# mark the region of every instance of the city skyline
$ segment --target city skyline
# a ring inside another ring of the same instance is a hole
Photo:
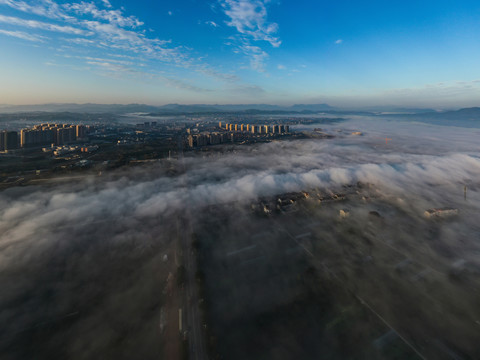
[[[43,0],[29,2],[13,0],[0,0],[0,42],[4,50],[0,63],[3,86],[0,90],[2,103],[14,105],[52,103],[143,103],[158,105],[171,103],[194,104],[198,103],[215,104],[267,103],[287,106],[296,103],[325,103],[340,107],[387,105],[443,108],[476,106],[480,95],[480,71],[476,65],[480,52],[478,35],[480,28],[477,19],[480,14],[480,4],[473,1],[453,3],[445,1],[427,1],[420,4],[412,1],[382,3],[374,0],[368,3],[332,4],[322,1],[314,4],[304,1],[221,0],[208,2],[186,1],[150,3],[145,1],[133,2],[109,0],[82,2]]]

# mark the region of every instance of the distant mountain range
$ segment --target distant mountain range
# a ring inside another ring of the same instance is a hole
[[[464,120],[480,120],[480,107],[473,107],[471,108],[465,108],[455,111],[450,111],[438,114],[436,115],[439,117],[445,119],[458,119],[460,118]]]
[[[361,114],[370,115],[412,117],[425,120],[429,119],[452,120],[480,120],[480,107],[467,108],[456,110],[439,112],[432,109],[387,107],[387,106],[372,107],[355,110],[347,110],[333,107],[327,104],[297,104],[290,106],[284,106],[265,104],[236,104],[218,105],[196,104],[191,105],[171,104],[160,106],[155,106],[143,104],[94,104],[90,103],[84,104],[65,103],[63,104],[21,105],[22,106],[0,105],[0,113],[28,113],[35,112],[100,114],[98,113],[113,114],[142,113],[159,115],[194,114],[203,113],[207,114],[240,112],[250,114],[281,113],[316,113],[323,112],[331,114],[346,115]]]
[[[457,110],[448,111],[442,112],[430,111],[432,112],[424,112],[412,114],[408,114],[396,115],[398,114],[386,115],[391,117],[400,116],[404,118],[407,117],[414,119],[425,120],[429,120],[429,119],[438,121],[439,120],[451,121],[470,120],[475,121],[480,120],[480,107],[473,107],[471,108],[464,108]]]
[[[146,112],[151,112],[158,111],[158,107],[141,104],[130,104],[126,105],[116,104],[93,104],[89,103],[85,104],[63,103],[61,104],[52,104],[30,105],[20,105],[16,106],[4,105],[0,106],[0,113],[25,112],[63,112],[86,113],[123,113]]]
[[[135,113],[206,113],[223,112],[264,111],[279,111],[286,112],[290,111],[294,112],[309,111],[325,111],[334,110],[334,108],[326,104],[299,104],[287,107],[265,104],[215,105],[195,104],[191,105],[171,104],[160,106],[154,106],[143,104],[130,104],[126,105],[116,104],[68,104],[19,105],[19,106],[0,105],[0,113],[25,112],[71,112],[94,113],[114,113],[118,114]]]

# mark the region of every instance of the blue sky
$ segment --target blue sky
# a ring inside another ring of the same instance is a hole
[[[159,105],[169,103],[270,103],[274,104],[321,103],[347,107],[382,105],[412,106],[444,108],[480,105],[480,1],[457,1],[355,1],[223,0],[201,1],[192,0],[156,1],[95,0],[77,1],[36,0],[32,1],[0,0],[0,102],[6,104],[33,104],[50,102],[143,103]]]

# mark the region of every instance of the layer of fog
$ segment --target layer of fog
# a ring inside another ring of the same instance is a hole
[[[380,194],[391,199],[406,211],[421,216],[426,208],[449,206],[460,208],[470,233],[479,231],[475,219],[480,209],[480,155],[479,130],[446,127],[371,119],[358,118],[339,124],[322,126],[323,130],[336,135],[335,139],[317,139],[274,142],[249,146],[232,146],[229,153],[212,152],[188,153],[171,163],[127,168],[100,177],[92,176],[74,184],[39,187],[14,188],[0,192],[0,266],[2,291],[0,297],[0,320],[2,327],[13,334],[19,334],[43,321],[49,321],[49,311],[53,317],[74,311],[71,306],[90,282],[95,286],[95,279],[91,277],[102,272],[102,258],[94,252],[111,255],[113,261],[120,261],[129,254],[137,260],[149,263],[165,252],[171,241],[176,214],[187,211],[193,218],[205,205],[238,202],[248,204],[258,197],[318,188],[323,191],[342,191],[342,186],[360,182],[374,184]],[[153,284],[152,279],[142,284],[143,276],[148,274],[150,267],[137,275],[134,282],[126,282],[120,292],[136,291]],[[62,271],[61,275],[46,275],[50,304],[30,298],[41,294],[43,273]],[[136,318],[134,309],[123,309],[122,299],[107,301],[108,305],[126,312],[125,319]],[[103,332],[104,328],[86,327],[95,334]],[[464,184],[468,187],[466,203],[464,199]],[[362,136],[351,135],[352,131],[362,131]],[[111,276],[119,269],[110,266]],[[166,276],[156,278],[160,284]],[[92,353],[84,352],[82,356],[89,357]],[[167,172],[173,168],[177,175]],[[99,292],[94,296],[108,296]]]

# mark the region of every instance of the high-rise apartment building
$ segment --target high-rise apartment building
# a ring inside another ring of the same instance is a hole
[[[78,139],[82,139],[86,137],[86,127],[83,125],[77,125],[76,128],[76,138]]]
[[[36,125],[32,128],[22,129],[20,133],[20,145],[22,148],[46,145],[51,144],[62,145],[73,142],[78,139],[86,138],[87,128],[83,125],[57,124],[39,124],[41,125]]]
[[[10,150],[18,149],[18,133],[15,131],[3,131],[0,135],[3,139],[3,150],[7,151]]]

